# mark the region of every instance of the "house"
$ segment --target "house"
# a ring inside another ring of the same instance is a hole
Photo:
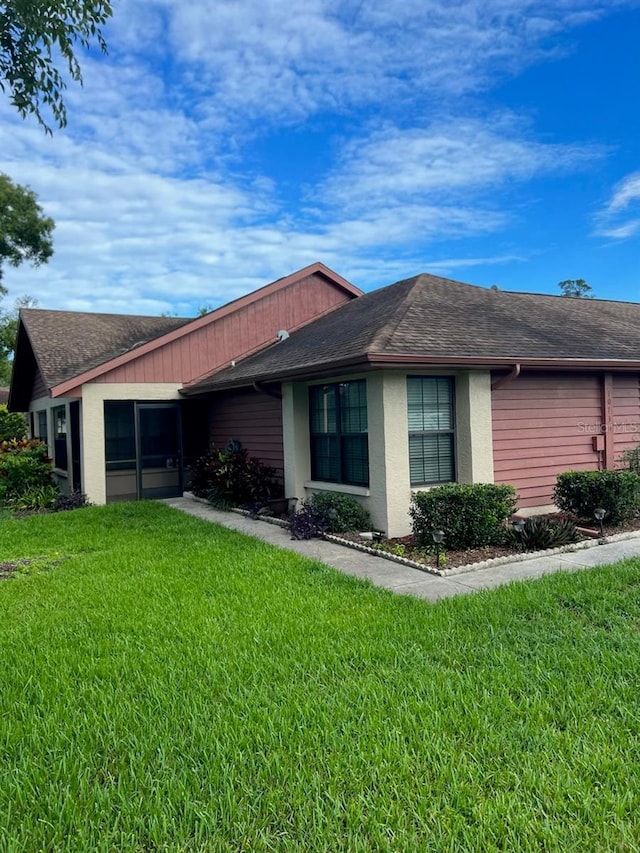
[[[614,467],[622,451],[640,442],[640,305],[509,292],[479,287],[425,274],[364,294],[322,265],[314,265],[194,321],[177,321],[169,328],[83,370],[67,365],[66,374],[47,381],[40,340],[33,332],[36,310],[25,311],[21,320],[14,378],[23,392],[38,435],[40,410],[52,411],[53,422],[46,425],[48,440],[61,441],[55,409],[63,405],[80,436],[80,483],[93,501],[174,494],[183,486],[182,458],[199,453],[209,440],[218,446],[236,438],[253,454],[283,471],[286,494],[302,498],[317,490],[350,493],[369,508],[375,525],[395,537],[409,532],[408,508],[412,491],[449,481],[512,483],[526,512],[550,509],[556,473],[567,469],[590,470]],[[278,297],[266,325],[255,317],[274,296]],[[67,437],[67,449],[73,453],[73,438]],[[31,357],[32,381],[26,382]]]
[[[126,499],[167,497],[183,493],[186,464],[208,447],[209,400],[184,400],[180,389],[216,369],[246,357],[275,340],[280,331],[292,332],[361,295],[361,291],[319,262],[235,300],[196,320],[23,309],[20,316],[9,404],[10,409],[29,413],[31,434],[47,442],[53,461],[54,475],[63,491],[81,488],[94,504]],[[275,450],[260,444],[258,454],[282,466],[280,419],[276,418],[271,429],[276,433]],[[273,419],[274,398],[259,393],[259,404],[252,409],[257,420],[263,419],[260,403],[266,402],[264,420]],[[239,410],[235,420],[250,417],[250,412]],[[228,426],[233,431],[233,416]]]

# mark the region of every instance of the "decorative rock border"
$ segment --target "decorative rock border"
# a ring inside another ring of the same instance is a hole
[[[344,539],[334,534],[323,534],[322,539],[349,548],[434,575],[446,577],[506,564],[524,562],[544,557],[594,548],[599,545],[640,538],[640,529],[597,539],[587,539],[574,544],[557,548],[532,552],[524,552],[489,559],[475,563],[443,569],[437,568],[360,543]],[[284,520],[270,516],[258,515],[255,520],[269,523],[285,529],[289,524]],[[247,517],[251,515],[248,511],[233,507],[230,512]],[[188,493],[184,493],[195,501],[211,506],[207,500]]]
[[[524,562],[544,557],[594,548],[600,545],[621,541],[640,538],[640,531],[631,531],[596,540],[590,539],[567,546],[552,549],[520,553],[487,559],[476,563],[441,569],[434,566],[428,566],[422,563],[356,542],[343,539],[335,535],[325,534],[323,538],[334,543],[357,550],[431,574],[443,577],[461,574],[511,563]]]

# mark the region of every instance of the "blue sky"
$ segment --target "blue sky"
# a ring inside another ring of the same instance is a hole
[[[366,291],[424,271],[502,289],[557,293],[559,280],[585,278],[599,297],[638,301],[640,264],[640,0],[367,0],[261,0],[175,2],[171,0],[116,0],[114,17],[106,29],[109,57],[91,53],[83,58],[84,86],[67,89],[68,126],[48,138],[33,120],[22,121],[0,94],[0,170],[33,188],[56,223],[54,259],[45,267],[5,271],[10,298],[27,293],[47,308],[157,314],[165,311],[190,316],[202,305],[214,307],[318,259]]]

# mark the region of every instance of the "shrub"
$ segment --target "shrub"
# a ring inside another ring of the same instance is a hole
[[[464,549],[502,544],[507,538],[506,520],[514,513],[517,500],[515,489],[509,485],[479,484],[448,484],[413,494],[410,509],[413,533],[419,546],[426,548],[433,546],[432,533],[433,529],[442,529],[444,533],[443,547],[447,549]]]
[[[329,492],[314,493],[309,500],[310,505],[318,512],[324,516],[326,521],[326,531],[332,533],[340,533],[356,531],[366,531],[371,530],[372,524],[368,511],[354,498],[344,494]]]
[[[301,540],[307,540],[321,536],[327,531],[327,517],[325,513],[317,509],[308,501],[302,501],[299,509],[290,512],[288,526],[292,539]]]
[[[52,483],[47,485],[35,486],[29,488],[10,500],[8,504],[13,511],[24,512],[36,511],[53,508],[59,495],[58,488]]]
[[[79,490],[75,490],[70,495],[62,494],[58,494],[53,505],[54,512],[67,511],[91,505],[87,499],[86,495]]]
[[[632,471],[640,475],[640,443],[633,448],[625,450],[621,455],[619,460],[624,468]]]
[[[283,487],[275,477],[275,469],[262,463],[258,459],[248,456],[248,452],[234,442],[229,448],[213,450],[198,460],[191,468],[191,489],[196,496],[205,497],[216,506],[225,507],[254,505],[281,496]]]
[[[0,443],[0,503],[10,506],[18,499],[30,493],[36,494],[37,490],[49,488],[57,489],[52,480],[52,471],[50,461],[47,455],[47,446],[38,440],[29,440],[24,439]]]
[[[581,537],[574,523],[568,519],[557,519],[541,516],[535,516],[527,519],[521,532],[511,531],[510,536],[511,542],[526,551],[542,550],[561,547],[576,542]]]
[[[23,415],[19,413],[9,412],[7,406],[3,404],[0,407],[0,442],[4,442],[23,439],[27,437],[27,423]]]
[[[570,471],[559,474],[554,491],[554,502],[559,508],[584,521],[594,523],[594,508],[601,507],[606,510],[605,523],[617,524],[633,518],[640,508],[640,475],[631,470],[604,470],[602,471]]]

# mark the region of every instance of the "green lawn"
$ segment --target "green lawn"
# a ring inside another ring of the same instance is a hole
[[[22,575],[0,582],[0,851],[369,851],[636,851],[640,849],[640,560],[573,575],[565,574],[433,605],[390,593],[157,504],[127,504],[0,522],[0,559],[39,557]]]

